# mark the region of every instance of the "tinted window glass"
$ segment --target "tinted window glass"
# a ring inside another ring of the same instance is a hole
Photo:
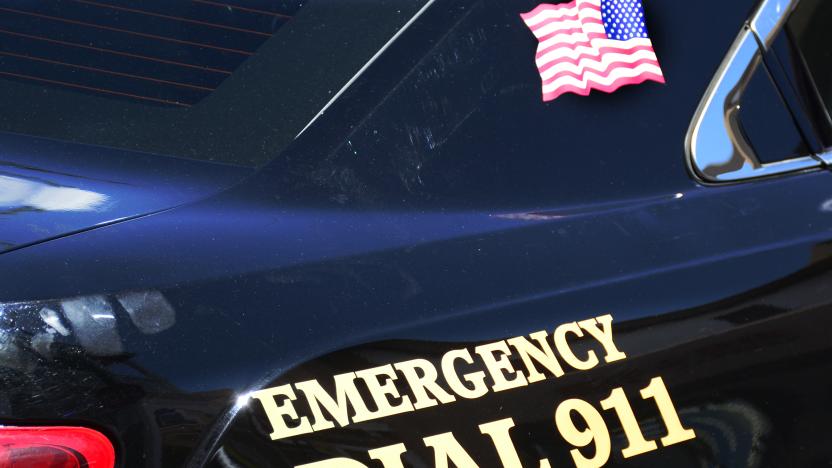
[[[792,118],[787,106],[783,101],[765,66],[759,66],[754,73],[745,91],[742,96],[740,110],[740,121],[747,140],[751,145],[757,158],[763,163],[770,163],[806,155],[810,152]]]
[[[832,108],[832,29],[829,24],[832,20],[832,2],[825,0],[802,0],[789,20],[787,28],[793,42],[799,50],[804,65],[809,71],[809,78],[814,85],[812,92],[817,94],[824,104],[828,114]]]
[[[349,78],[424,4],[425,0],[278,0],[237,0],[233,2],[205,0],[64,0],[45,2],[0,0],[0,130],[72,141],[184,157],[257,166],[278,153]]]

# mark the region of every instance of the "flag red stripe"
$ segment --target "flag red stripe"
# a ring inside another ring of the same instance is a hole
[[[530,11],[529,12],[520,14],[521,18],[525,20],[528,20],[547,10],[556,11],[564,9],[573,9],[576,5],[576,1],[574,0],[568,3],[556,5],[546,4],[542,4]],[[580,10],[589,9],[596,11],[601,11],[600,5],[589,4],[585,4],[580,7]]]
[[[545,54],[564,47],[570,47],[574,49],[583,46],[588,47],[592,47],[591,41],[594,39],[607,39],[607,35],[602,33],[593,33],[588,35],[589,40],[585,41],[571,43],[569,42],[561,42],[548,46],[544,49],[539,49],[536,54],[536,58],[540,58]]]
[[[571,76],[582,81],[588,72],[598,76],[591,79],[605,78],[618,69],[633,69],[642,64],[652,64],[658,67],[659,65],[658,61],[654,59],[641,59],[634,62],[622,62],[624,61],[613,62],[606,68],[602,70],[597,70],[584,68],[580,73],[565,71],[558,73],[547,79],[542,83],[544,86],[551,83],[560,78],[566,76]]]
[[[649,80],[661,83],[665,83],[665,78],[661,75],[650,73],[644,73],[634,77],[624,77],[608,85],[602,85],[591,82],[585,87],[579,87],[572,85],[565,85],[558,88],[554,91],[543,94],[543,101],[551,101],[563,94],[568,93],[572,93],[587,97],[593,89],[608,93],[612,93],[622,86],[639,84]]]
[[[568,3],[556,5],[546,4],[541,4],[532,10],[528,12],[520,14],[521,18],[525,19],[530,19],[545,11],[557,11],[563,9],[569,9],[575,7],[575,2],[574,0]]]
[[[542,22],[530,27],[535,32],[553,23],[556,23],[568,21],[577,21],[581,19],[579,15],[575,15],[571,16],[565,16],[558,18],[552,18],[545,20]],[[583,19],[583,23],[592,24],[603,24],[602,18],[588,17]]]
[[[589,58],[595,58],[594,62],[598,62],[606,54],[612,53],[631,54],[642,51],[654,51],[652,46],[642,45],[630,48],[606,47],[595,49],[598,53],[584,53],[575,58],[567,57],[563,57],[553,60],[542,65],[538,65],[538,69],[542,73],[559,64],[564,63],[570,63],[577,66],[582,60]]]
[[[541,41],[545,41],[559,35],[568,35],[580,33],[584,32],[583,28],[571,28],[567,29],[562,29],[554,31],[544,36],[537,38]]]

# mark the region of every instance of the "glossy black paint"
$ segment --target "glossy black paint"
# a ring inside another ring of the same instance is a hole
[[[585,375],[574,371],[553,381],[438,407],[345,428],[276,441],[268,440],[270,427],[258,408],[244,409],[236,417],[211,465],[221,467],[229,459],[244,466],[291,466],[334,457],[348,457],[371,466],[382,466],[368,457],[367,450],[404,442],[409,451],[402,457],[406,466],[433,466],[433,451],[425,447],[421,438],[450,430],[481,466],[500,466],[492,443],[476,429],[479,424],[512,416],[516,426],[511,434],[524,466],[536,466],[543,457],[554,466],[574,466],[568,451],[573,448],[559,438],[553,422],[555,404],[572,397],[597,402],[607,397],[613,387],[623,386],[633,400],[638,401],[637,390],[659,374],[669,383],[684,422],[698,433],[699,439],[626,460],[619,453],[628,444],[616,419],[608,414],[607,423],[613,435],[613,466],[820,466],[828,461],[823,428],[829,416],[822,402],[830,387],[824,382],[807,383],[811,376],[830,372],[828,334],[817,324],[826,323],[829,306],[825,299],[828,262],[808,270],[748,294],[701,307],[651,318],[627,321],[619,331],[622,348],[628,355],[628,362],[606,365]],[[366,345],[317,358],[281,376],[281,382],[299,381],[406,360],[416,355],[434,361],[445,351],[468,344],[456,342],[390,341]],[[635,403],[646,438],[656,440],[665,434],[654,406]],[[825,305],[813,305],[819,298]]]
[[[830,411],[828,382],[829,242],[832,238],[832,173],[820,171],[738,185],[707,187],[696,184],[685,169],[683,140],[696,104],[754,2],[719,3],[720,16],[696,5],[645,0],[649,27],[669,84],[629,87],[612,95],[566,96],[550,104],[540,104],[532,57],[534,42],[517,17],[536,3],[456,0],[434,4],[333,106],[272,163],[232,189],[179,207],[1,254],[0,414],[4,424],[81,424],[99,428],[115,439],[123,466],[221,466],[229,460],[248,466],[290,466],[346,454],[368,463],[365,450],[402,441],[409,447],[407,466],[431,465],[431,455],[418,438],[453,429],[481,466],[495,466],[495,454],[476,432],[475,425],[510,415],[518,420],[518,445],[530,467],[540,449],[558,466],[571,466],[567,448],[552,427],[553,404],[573,396],[599,401],[616,385],[634,391],[659,374],[665,378],[683,418],[702,435],[696,441],[630,460],[631,466],[818,466],[831,460],[824,432]],[[252,405],[238,412],[237,397],[260,387],[418,357],[431,358],[453,347],[520,335],[611,312],[629,360],[505,394],[323,433],[304,439],[270,442]],[[44,331],[39,309],[76,296],[100,296],[112,303],[121,349],[94,354],[72,336],[55,336],[45,350],[32,341]],[[174,326],[146,334],[115,297],[127,291],[161,291],[175,312]],[[711,30],[704,37],[697,31],[706,20]]]

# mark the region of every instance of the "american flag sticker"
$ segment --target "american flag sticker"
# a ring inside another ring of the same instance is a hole
[[[565,93],[573,93],[585,96],[593,89],[610,93],[625,85],[634,85],[649,80],[664,83],[664,77],[646,28],[641,0],[575,0],[562,4],[542,4],[531,11],[520,16],[539,41],[536,56],[536,64],[542,80],[543,101],[551,101]]]

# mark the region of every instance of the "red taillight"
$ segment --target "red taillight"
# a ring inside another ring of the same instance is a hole
[[[115,461],[114,449],[109,439],[101,433],[87,428],[69,427],[0,427],[0,468],[113,468]]]

